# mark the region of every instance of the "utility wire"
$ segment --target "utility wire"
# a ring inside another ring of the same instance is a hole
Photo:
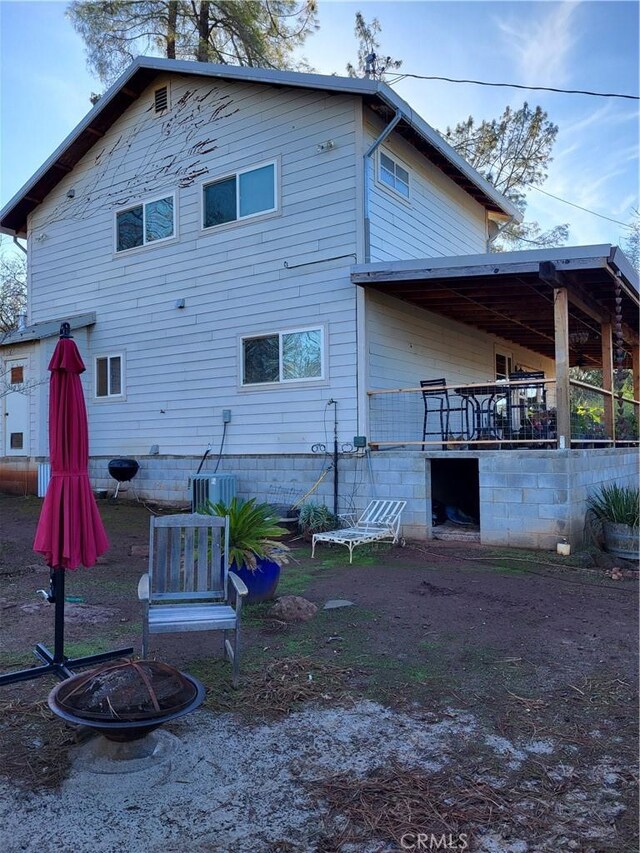
[[[469,79],[461,79],[437,76],[433,75],[423,75],[407,73],[402,73],[394,77],[393,84],[405,78],[440,81],[465,84],[471,84],[490,87],[512,88],[535,91],[544,91],[568,94],[577,94],[597,97],[614,98],[619,98],[633,100],[640,100],[640,96],[627,94],[597,92],[588,90],[566,89],[553,87],[535,86],[498,82],[492,82]]]
[[[529,185],[529,187],[534,189],[539,192],[556,200],[583,211],[626,228],[633,229],[633,226],[586,208],[550,193],[534,185]]]

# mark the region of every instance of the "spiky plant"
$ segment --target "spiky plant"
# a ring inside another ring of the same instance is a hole
[[[636,487],[624,487],[617,484],[601,486],[597,492],[587,498],[588,507],[599,521],[625,524],[634,528],[640,527],[640,490]]]
[[[286,533],[286,529],[277,524],[272,507],[266,503],[257,503],[255,497],[247,500],[235,497],[227,504],[223,502],[214,503],[208,502],[204,513],[211,515],[229,517],[229,560],[239,568],[245,567],[254,572],[257,568],[257,559],[261,558],[271,560],[281,566],[288,563],[287,553],[289,549],[283,542],[274,541]]]
[[[326,505],[318,503],[313,501],[309,501],[301,506],[298,522],[299,530],[305,539],[310,539],[314,533],[318,533],[336,529],[340,527],[339,521]]]

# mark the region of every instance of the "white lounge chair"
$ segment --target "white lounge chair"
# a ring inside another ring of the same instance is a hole
[[[354,526],[336,530],[314,534],[312,538],[312,559],[315,554],[315,547],[317,542],[325,542],[345,545],[349,550],[350,558],[348,562],[352,563],[353,549],[359,545],[381,541],[390,540],[395,544],[400,541],[400,519],[402,511],[406,505],[406,501],[396,500],[375,500],[370,502]]]

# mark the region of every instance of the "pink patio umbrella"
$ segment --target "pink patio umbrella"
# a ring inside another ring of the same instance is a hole
[[[50,588],[47,599],[55,605],[55,638],[53,655],[42,643],[35,646],[34,653],[45,665],[0,676],[0,684],[30,679],[50,672],[63,679],[72,676],[74,667],[94,664],[117,657],[132,655],[132,647],[81,658],[69,659],[64,654],[65,571],[83,566],[89,569],[108,548],[108,541],[91,488],[88,475],[88,430],[86,409],[80,375],[85,369],[81,356],[69,332],[69,323],[62,323],[60,337],[50,362],[49,441],[51,475],[35,536],[34,551],[43,554],[50,569]]]

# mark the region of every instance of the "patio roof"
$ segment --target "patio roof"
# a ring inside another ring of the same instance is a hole
[[[475,327],[550,358],[555,358],[553,301],[555,288],[566,287],[569,294],[569,332],[589,331],[589,338],[582,349],[586,368],[601,366],[601,322],[615,321],[615,282],[621,285],[624,342],[629,346],[638,344],[638,274],[619,248],[606,244],[602,245],[435,258],[354,265],[350,277],[354,284],[401,299],[413,305]]]

